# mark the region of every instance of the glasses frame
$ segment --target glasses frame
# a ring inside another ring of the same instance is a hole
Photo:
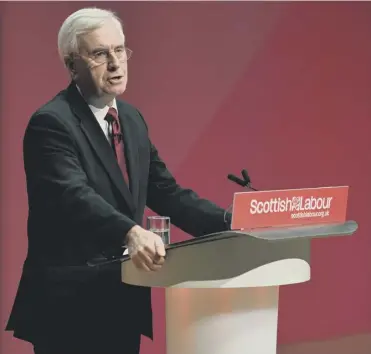
[[[79,53],[74,53],[73,52],[72,57],[77,57],[89,60],[97,64],[104,64],[114,60],[116,60],[120,62],[126,62],[131,58],[133,54],[133,50],[125,46],[124,48],[123,48],[126,53],[126,54],[125,58],[119,58],[116,53],[116,49],[113,49],[109,50],[103,49],[99,52],[97,53],[104,52],[105,52],[110,55],[103,60],[97,60],[97,55],[99,54],[90,55],[86,56]]]

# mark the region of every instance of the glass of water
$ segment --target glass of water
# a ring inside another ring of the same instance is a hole
[[[158,235],[162,238],[163,242],[165,245],[170,244],[170,217],[162,216],[150,216],[148,217],[147,218],[147,229],[152,232]]]

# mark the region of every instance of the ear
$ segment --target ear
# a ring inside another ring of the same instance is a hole
[[[67,56],[66,58],[65,56],[65,65],[69,71],[73,79],[76,75],[75,62],[71,56]]]

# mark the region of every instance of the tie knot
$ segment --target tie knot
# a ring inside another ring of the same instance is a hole
[[[105,118],[109,123],[112,123],[114,121],[118,121],[118,115],[116,109],[112,107],[110,107],[107,114]]]

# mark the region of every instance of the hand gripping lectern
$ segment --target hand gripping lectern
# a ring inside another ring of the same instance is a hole
[[[231,230],[169,245],[165,264],[159,272],[149,273],[137,270],[129,258],[122,261],[122,281],[129,284],[152,287],[166,287],[166,332],[167,354],[276,354],[278,313],[279,286],[304,282],[310,280],[310,251],[311,239],[316,238],[351,235],[358,228],[354,221],[330,221],[316,212],[301,211],[305,204],[292,203],[296,209],[291,204],[289,210],[295,210],[294,215],[303,215],[297,225],[251,228],[247,230]],[[250,225],[254,224],[254,218],[247,212],[241,214],[250,219]],[[259,200],[255,193],[249,193],[252,200]],[[314,218],[327,221],[320,223],[313,223]],[[233,216],[232,226],[238,224],[238,220]],[[235,199],[233,213],[237,212],[237,205]]]

